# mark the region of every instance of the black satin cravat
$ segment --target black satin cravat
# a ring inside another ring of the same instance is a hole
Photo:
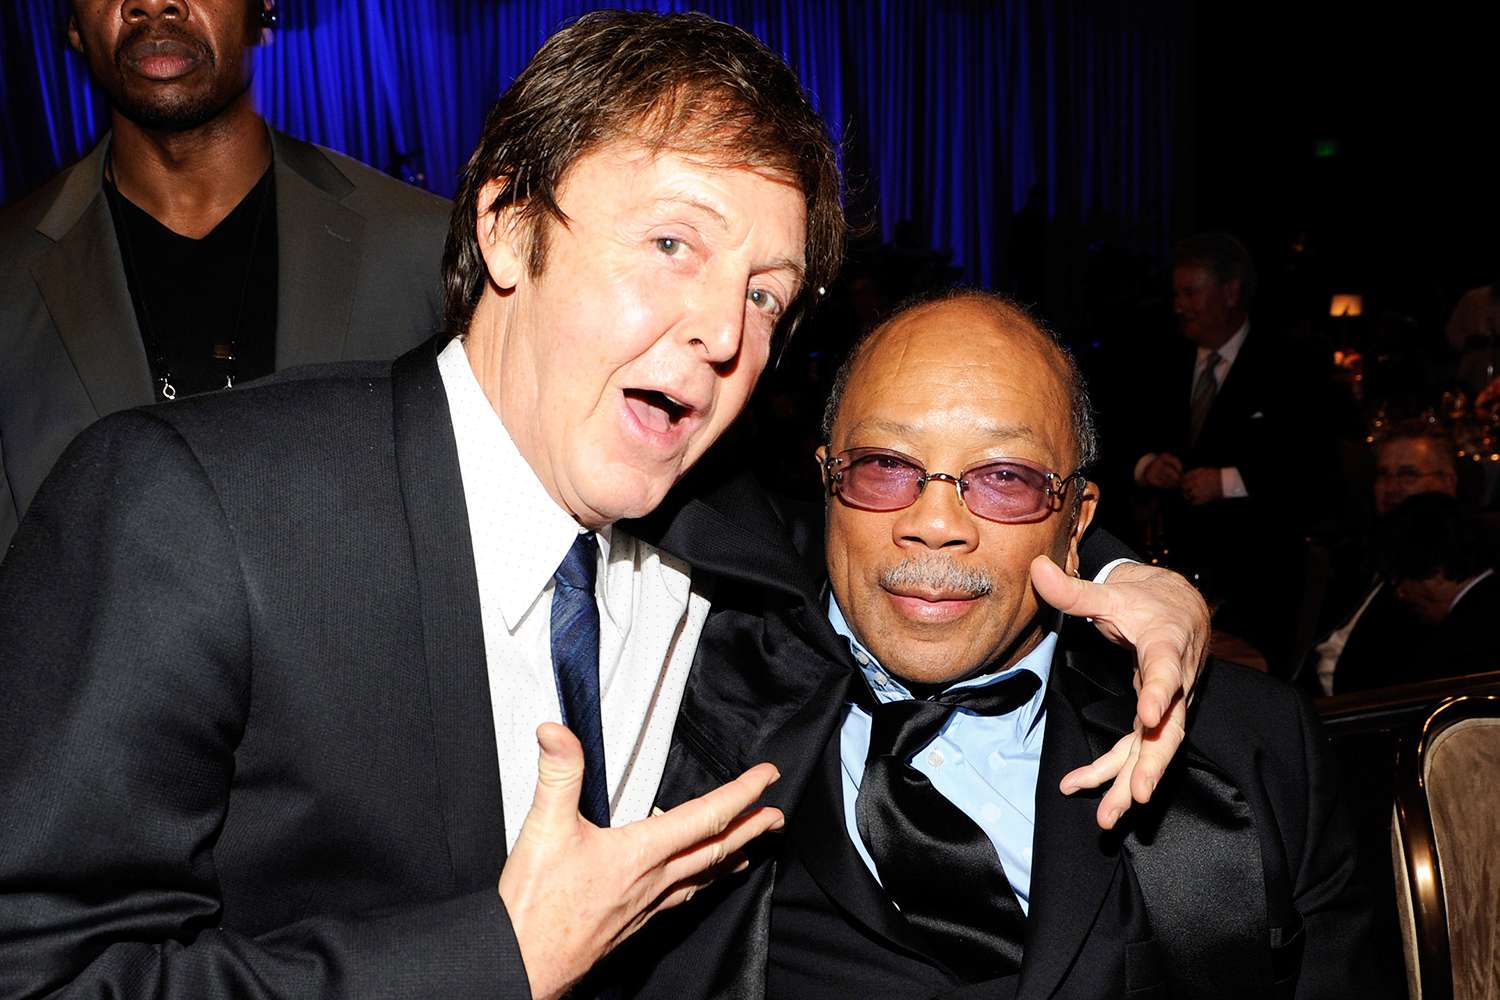
[[[861,675],[852,686],[857,701],[872,717],[870,746],[856,803],[857,829],[878,870],[881,883],[906,920],[930,941],[936,957],[969,983],[1019,971],[1026,920],[992,842],[980,827],[906,761],[933,740],[957,706],[983,715],[1002,715],[1021,707],[1037,692],[1041,679],[1027,669],[1011,677],[990,685],[946,692],[928,700],[902,700],[880,704]]]

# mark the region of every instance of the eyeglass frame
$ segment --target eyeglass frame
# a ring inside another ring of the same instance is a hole
[[[918,459],[894,449],[877,447],[848,448],[836,454],[830,454],[820,462],[824,475],[825,492],[828,497],[838,497],[841,502],[856,509],[877,513],[888,513],[908,509],[920,499],[928,482],[935,480],[954,484],[959,503],[974,516],[998,524],[1026,524],[1039,522],[1063,508],[1051,506],[1051,501],[1064,499],[1068,485],[1075,480],[1087,481],[1085,466],[1080,466],[1065,476],[1029,460],[1002,456],[987,459],[964,468],[957,476],[941,472],[932,472]],[[1045,502],[1035,515],[1016,520],[1002,520],[974,511],[964,499],[968,476],[976,470],[999,464],[1018,465],[1042,474],[1046,481]],[[889,455],[921,471],[917,481],[917,493],[909,503],[883,510],[867,507],[847,499],[835,488],[845,474],[836,467],[841,464],[852,465],[853,460],[845,460],[849,455],[855,455],[855,460],[871,455]]]

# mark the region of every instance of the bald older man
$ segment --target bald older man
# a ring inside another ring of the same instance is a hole
[[[1064,795],[1065,775],[1131,727],[1134,700],[1109,649],[1041,601],[1031,582],[1034,564],[1052,562],[1076,574],[1079,543],[1101,499],[1086,473],[1098,450],[1086,393],[1069,353],[1014,305],[986,294],[961,293],[905,309],[858,345],[836,381],[817,458],[826,483],[826,587],[810,593],[774,562],[717,609],[703,640],[723,666],[700,674],[686,696],[672,754],[701,774],[663,790],[664,804],[687,799],[750,761],[773,760],[783,776],[774,793],[788,819],[781,843],[752,848],[752,867],[737,881],[715,886],[647,931],[640,995],[825,998],[1215,996],[1383,996],[1364,970],[1369,914],[1347,858],[1353,846],[1313,715],[1293,688],[1249,670],[1214,662],[1206,674],[1182,758],[1169,768],[1149,807],[1126,814],[1115,833],[1100,835],[1088,797]]]

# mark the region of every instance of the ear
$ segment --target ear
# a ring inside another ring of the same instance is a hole
[[[66,33],[66,40],[69,48],[83,56],[83,48],[79,26],[75,14],[70,13],[67,20]]]
[[[256,21],[253,26],[256,30],[256,45],[265,45],[270,44],[273,38],[274,26],[274,14],[276,6],[275,0],[260,0],[255,6]]]
[[[1240,278],[1233,278],[1224,283],[1224,287],[1228,306],[1233,309],[1240,309],[1242,298],[1242,282]]]
[[[1080,502],[1077,515],[1069,529],[1067,544],[1067,552],[1063,567],[1069,576],[1077,576],[1079,563],[1078,551],[1080,542],[1095,515],[1099,496],[1099,487],[1091,481],[1086,481],[1079,487],[1084,492]]]
[[[820,445],[815,449],[814,458],[818,466],[825,497],[831,496],[831,485],[829,472],[826,464],[829,454],[827,445]]]
[[[477,240],[492,282],[502,291],[509,291],[519,284],[526,271],[526,250],[518,208],[514,203],[495,211],[491,208],[506,186],[505,178],[496,178],[485,184],[479,195],[476,222]]]

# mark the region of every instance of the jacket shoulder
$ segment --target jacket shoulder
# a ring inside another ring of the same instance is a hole
[[[54,244],[36,228],[52,207],[72,173],[79,168],[79,164],[74,164],[55,175],[34,191],[0,210],[0,256],[6,269],[12,268],[22,259],[40,252]]]
[[[449,200],[401,181],[353,158],[323,146],[315,144],[311,147],[324,157],[354,187],[343,200],[345,204],[368,217],[383,218],[396,225],[407,226],[439,227],[446,233],[451,207]]]

